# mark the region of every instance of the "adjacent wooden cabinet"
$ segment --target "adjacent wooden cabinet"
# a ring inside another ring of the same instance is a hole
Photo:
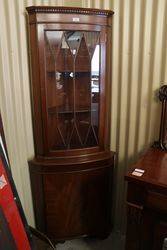
[[[112,11],[93,9],[61,7],[50,7],[34,6],[26,8],[28,12],[31,67],[31,87],[33,122],[35,150],[35,157],[29,163],[34,209],[37,228],[56,239],[65,239],[84,235],[104,237],[111,232],[111,211],[112,183],[115,154],[110,151],[110,109],[111,103],[110,99],[111,81],[111,37]]]
[[[163,248],[164,240],[167,239],[167,85],[165,85],[160,88],[159,94],[159,98],[162,103],[162,108],[159,141],[155,143],[153,147],[148,150],[138,161],[137,163],[133,165],[124,178],[128,181],[127,200],[127,222],[126,245],[126,250],[159,250],[166,249],[166,247]],[[133,175],[134,169],[141,169],[145,171],[142,176],[137,176]]]
[[[157,149],[152,148],[148,150],[132,168],[127,174],[125,178],[128,182],[127,203],[127,223],[126,246],[126,250],[162,250],[164,239],[167,238],[167,152]],[[139,177],[132,175],[132,173],[135,168],[146,170],[143,176]]]

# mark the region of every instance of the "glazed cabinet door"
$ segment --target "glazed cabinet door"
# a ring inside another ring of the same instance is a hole
[[[101,105],[101,96],[104,90],[104,64],[102,68],[101,60],[105,61],[105,48],[103,45],[105,42],[105,32],[99,27],[94,27],[94,29],[87,31],[86,26],[80,28],[75,25],[69,25],[67,30],[67,25],[46,24],[48,25],[39,24],[38,27],[39,51],[40,64],[41,86],[42,110],[44,134],[46,149],[47,153],[54,154],[57,150],[58,154],[65,150],[72,151],[73,149],[98,148],[103,137],[103,125],[99,125],[101,120],[102,124],[104,119],[103,105]]]

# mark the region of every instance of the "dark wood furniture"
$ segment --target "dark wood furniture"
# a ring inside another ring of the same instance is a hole
[[[32,78],[31,84],[35,155],[34,159],[29,162],[35,216],[37,228],[51,237],[59,240],[86,235],[103,237],[108,235],[111,230],[111,211],[112,181],[115,153],[110,151],[110,75],[111,65],[110,61],[111,47],[111,19],[113,12],[104,10],[61,7],[28,7],[31,64]]]
[[[124,179],[128,182],[127,199],[127,221],[126,244],[126,250],[162,250],[163,246],[164,239],[167,238],[167,152],[166,148],[167,122],[167,85],[161,87],[159,96],[162,103],[162,113],[161,120],[159,141],[142,156],[137,163],[133,165],[126,175]],[[135,176],[132,174],[135,168],[145,170],[144,174],[140,177]]]
[[[126,246],[126,250],[162,250],[163,242],[165,237],[167,237],[167,152],[152,148],[138,161],[128,173],[125,178],[128,182],[127,201],[127,223]],[[132,173],[135,168],[143,169],[145,172],[142,177],[137,177],[132,175]]]

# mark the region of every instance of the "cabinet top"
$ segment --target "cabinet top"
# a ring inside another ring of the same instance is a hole
[[[74,13],[78,14],[91,15],[110,16],[114,14],[115,13],[111,10],[96,9],[90,8],[84,8],[74,7],[56,6],[31,6],[26,8],[29,14],[32,13],[66,13],[70,14]]]
[[[167,190],[167,152],[158,149],[152,148],[150,148],[129,170],[125,177],[126,180],[140,184],[146,186],[153,186],[157,188],[159,187],[159,188]],[[132,175],[132,173],[136,168],[141,169],[145,171],[143,175],[139,177]]]

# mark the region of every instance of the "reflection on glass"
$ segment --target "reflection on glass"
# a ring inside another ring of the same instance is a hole
[[[90,147],[98,145],[99,110],[99,80],[100,58],[99,32],[66,31],[47,31],[45,33],[45,51],[46,59],[45,63],[46,73],[47,102],[48,114],[48,129],[51,131],[49,141],[50,147],[52,150]]]
[[[96,131],[98,126],[98,122],[99,106],[99,72],[99,59],[100,51],[99,45],[96,45],[92,59],[91,66],[91,81],[92,99],[92,122],[95,129]],[[96,132],[97,135],[97,130]]]

